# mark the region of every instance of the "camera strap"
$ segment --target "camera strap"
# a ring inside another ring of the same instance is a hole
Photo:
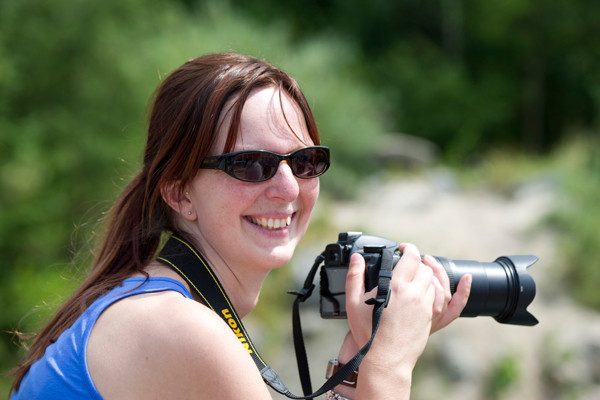
[[[231,302],[221,284],[209,265],[200,252],[195,249],[193,245],[178,236],[172,235],[168,240],[156,259],[170,267],[182,277],[196,294],[202,299],[203,303],[220,316],[229,326],[246,349],[258,368],[264,381],[276,391],[292,399],[312,399],[325,393],[339,384],[348,376],[357,369],[370,347],[378,327],[383,308],[387,305],[388,294],[376,299],[371,299],[374,306],[373,313],[373,325],[372,336],[368,343],[347,363],[330,378],[322,387],[312,394],[306,352],[301,330],[299,311],[299,304],[309,298],[315,286],[313,281],[320,264],[324,259],[322,255],[317,258],[301,290],[289,292],[297,296],[294,305],[293,318],[295,347],[299,370],[304,396],[297,396],[291,393],[276,371],[271,368],[261,357],[252,342]]]

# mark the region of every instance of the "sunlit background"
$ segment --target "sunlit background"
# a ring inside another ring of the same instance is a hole
[[[490,318],[461,319],[433,337],[415,372],[413,397],[421,399],[600,399],[600,2],[584,0],[533,1],[425,0],[296,0],[210,1],[178,0],[0,0],[0,372],[0,393],[7,393],[11,380],[4,375],[24,354],[11,332],[34,333],[85,273],[101,217],[136,170],[143,148],[148,100],[164,75],[189,59],[214,51],[235,51],[266,59],[295,76],[314,110],[324,143],[332,148],[333,166],[321,180],[322,195],[309,232],[292,263],[268,277],[259,306],[247,319],[254,341],[296,394],[300,394],[290,334],[291,297],[283,290],[299,287],[315,256],[342,231],[363,231],[417,244],[422,252],[455,258],[490,261],[503,254],[536,254],[541,260],[529,270],[536,280],[538,293],[529,310],[541,320],[537,327],[502,326]],[[314,386],[322,384],[326,360],[336,355],[344,323],[320,320],[315,299],[303,308]]]

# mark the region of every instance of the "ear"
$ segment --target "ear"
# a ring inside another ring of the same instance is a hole
[[[195,220],[196,216],[189,192],[182,190],[180,181],[171,181],[161,186],[161,196],[165,202],[167,204],[176,212],[189,221]]]

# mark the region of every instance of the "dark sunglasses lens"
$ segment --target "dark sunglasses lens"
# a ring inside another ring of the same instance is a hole
[[[306,148],[298,151],[293,154],[291,162],[291,168],[295,175],[301,178],[311,178],[316,177],[324,173],[328,166],[329,157],[327,151],[321,148]]]
[[[231,173],[237,178],[246,181],[252,181],[256,182],[268,179],[274,175],[277,169],[279,163],[277,157],[269,153],[255,152],[245,152],[234,157],[231,164]]]

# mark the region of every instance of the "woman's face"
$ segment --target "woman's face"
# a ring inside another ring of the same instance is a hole
[[[189,189],[194,215],[198,217],[193,223],[192,229],[204,254],[212,264],[223,262],[231,268],[241,265],[249,268],[266,270],[282,266],[290,260],[298,243],[306,231],[313,208],[319,194],[319,178],[301,179],[294,176],[288,164],[282,161],[274,177],[264,182],[244,182],[236,179],[219,170],[199,170]],[[271,87],[254,90],[247,100],[242,111],[240,129],[234,151],[249,150],[266,150],[285,155],[301,147],[314,145],[309,136],[301,111],[291,98],[284,94],[280,103],[278,89]],[[210,155],[222,155],[230,119],[225,115],[218,136],[218,140]]]

